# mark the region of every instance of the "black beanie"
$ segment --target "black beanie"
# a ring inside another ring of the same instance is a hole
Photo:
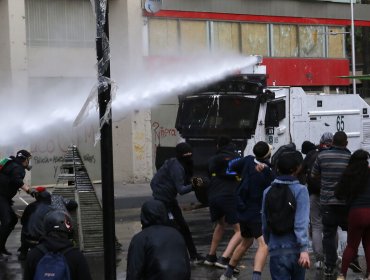
[[[31,158],[31,154],[26,150],[21,150],[16,153],[16,158],[25,159],[29,158],[30,156]]]
[[[271,149],[269,145],[266,142],[262,141],[258,141],[253,148],[253,152],[256,158],[259,159],[264,159],[268,158],[271,153]]]
[[[298,151],[294,151],[294,152],[282,153],[278,160],[277,165],[278,172],[282,175],[290,175],[294,172],[295,172],[298,167],[300,163],[297,158],[296,154],[299,153],[300,155],[300,152]]]
[[[188,153],[192,153],[192,149],[190,145],[187,143],[184,142],[177,144],[176,149],[176,157],[179,158],[183,157],[184,155]]]
[[[306,154],[313,150],[317,149],[316,148],[315,144],[311,143],[313,142],[308,141],[304,141],[302,144],[301,150],[303,154]]]

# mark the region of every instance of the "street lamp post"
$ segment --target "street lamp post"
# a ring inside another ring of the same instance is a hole
[[[356,75],[355,70],[356,72],[355,61],[355,41],[354,22],[354,9],[353,4],[354,0],[351,0],[351,42],[352,60],[352,76],[354,76]],[[356,94],[356,80],[354,77],[352,81],[353,85],[353,94]]]

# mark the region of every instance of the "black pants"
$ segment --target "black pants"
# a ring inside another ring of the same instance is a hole
[[[22,229],[21,236],[21,245],[18,250],[18,251],[22,253],[27,254],[27,252],[38,244],[38,240],[37,239],[32,237],[27,234],[24,233]]]
[[[8,199],[1,196],[0,197],[0,224],[1,222],[0,229],[0,251],[5,249],[5,245],[8,238],[10,234],[13,230],[18,221],[18,219],[14,211],[11,206],[11,201]]]
[[[173,218],[175,222],[174,226],[177,228],[182,235],[185,241],[190,257],[191,258],[196,258],[197,254],[197,251],[195,247],[191,233],[189,227],[184,218],[181,210],[179,206],[177,201],[172,202],[170,203],[161,201],[166,205],[167,211],[173,215]]]
[[[325,257],[325,265],[329,267],[335,267],[337,259],[337,241],[336,236],[338,227],[341,227],[342,231],[347,231],[348,225],[348,211],[346,206],[338,205],[322,205],[321,208],[322,213],[323,233],[323,249]]]

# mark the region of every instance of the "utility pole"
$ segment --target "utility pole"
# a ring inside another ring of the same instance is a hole
[[[112,123],[110,71],[109,29],[108,8],[108,0],[95,0],[96,30],[96,47],[98,66],[98,97],[100,122],[101,164],[102,194],[103,214],[103,228],[104,250],[104,264],[105,280],[116,280],[116,251],[115,228],[114,182],[113,167]]]

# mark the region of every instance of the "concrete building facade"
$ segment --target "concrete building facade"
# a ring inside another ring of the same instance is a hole
[[[230,51],[242,55],[259,54],[264,56],[264,62],[269,70],[269,84],[305,86],[309,89],[329,90],[348,87],[349,81],[336,76],[349,74],[349,60],[345,48],[346,32],[350,23],[350,1],[227,0],[167,0],[157,1],[160,8],[155,14],[145,8],[148,0],[110,0],[109,5],[109,31],[111,77],[119,86],[118,93],[124,92],[133,73],[142,71],[141,66],[153,67],[153,61],[168,61],[177,57],[199,52]],[[95,34],[96,22],[93,10],[93,0],[0,0],[0,96],[21,102],[31,116],[34,112],[33,107],[29,108],[28,103],[35,99],[53,103],[53,94],[72,100],[77,94],[83,100],[87,98],[96,78],[96,67]],[[177,96],[171,96],[153,106],[132,106],[113,122],[114,180],[122,182],[142,182],[150,180],[154,171],[155,151],[158,145],[174,146],[180,137],[174,126],[176,114]],[[59,128],[59,122],[51,124],[55,129],[43,131],[28,144],[34,156],[32,182],[36,184],[54,183],[65,151],[70,143],[78,146],[92,179],[100,179],[100,156],[99,143],[95,145],[99,130],[97,122],[86,122],[76,128]],[[370,7],[356,3],[355,8],[355,23],[359,26],[370,26]],[[20,147],[17,141],[7,144],[0,154],[5,156]]]

